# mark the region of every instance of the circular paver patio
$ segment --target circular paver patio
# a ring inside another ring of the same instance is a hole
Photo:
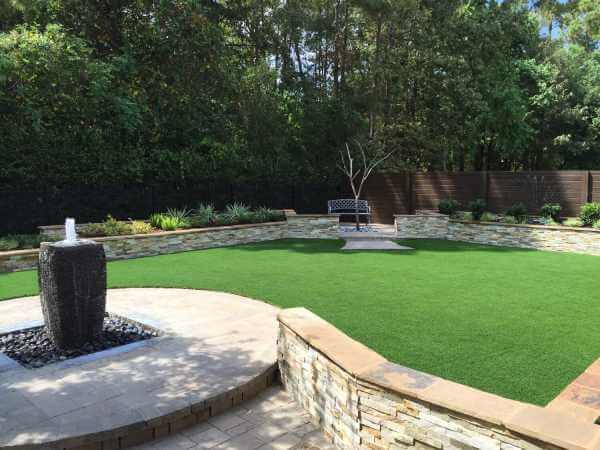
[[[130,435],[133,441],[155,436],[161,430],[188,425],[203,415],[215,415],[264,389],[276,366],[277,309],[265,303],[226,293],[179,289],[116,289],[108,291],[107,311],[153,326],[165,332],[165,336],[31,370],[20,367],[0,354],[0,448],[23,445],[55,443],[64,447],[117,439],[124,447]],[[42,323],[42,315],[38,296],[0,302],[0,333]]]

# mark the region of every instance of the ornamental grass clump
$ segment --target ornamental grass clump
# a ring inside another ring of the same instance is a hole
[[[581,207],[580,218],[584,226],[591,226],[600,219],[600,203],[596,202],[586,203]]]
[[[194,210],[190,217],[190,222],[192,226],[200,227],[204,227],[212,225],[216,222],[216,210],[212,204],[206,204],[202,203]]]
[[[226,206],[225,210],[223,214],[230,224],[245,224],[253,222],[254,214],[247,206],[241,203],[236,202]]]

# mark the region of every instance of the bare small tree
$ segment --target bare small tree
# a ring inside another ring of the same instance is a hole
[[[355,200],[355,211],[356,231],[360,230],[360,223],[358,211],[358,201],[365,183],[375,168],[381,164],[395,152],[393,151],[386,153],[381,152],[368,156],[360,142],[355,141],[358,151],[353,152],[347,142],[345,145],[345,152],[340,150],[341,163],[337,165],[348,178]],[[359,163],[360,167],[355,168],[355,158],[360,158]]]

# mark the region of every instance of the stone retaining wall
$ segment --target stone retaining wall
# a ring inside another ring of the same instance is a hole
[[[557,226],[506,224],[494,222],[477,222],[453,220],[444,215],[419,214],[415,215],[395,215],[396,230],[399,238],[449,239],[449,240],[500,246],[580,253],[595,255],[600,255],[600,230],[588,228],[580,228]]]
[[[288,225],[287,236],[291,238],[306,238],[329,239],[339,239],[339,215],[320,215],[304,214],[300,215],[292,214],[286,214],[286,218]]]
[[[108,259],[125,259],[194,250],[235,245],[288,238],[314,238],[329,239],[338,237],[338,216],[308,215],[297,215],[287,210],[286,215],[286,221],[258,224],[240,225],[182,230],[139,235],[104,237],[94,238],[96,242],[102,242]],[[0,273],[36,268],[39,251],[35,249],[4,252],[0,252]]]
[[[510,450],[562,449],[598,450],[600,446],[600,427],[565,413],[506,399],[391,363],[376,353],[351,339],[329,324],[303,308],[293,308],[279,314],[280,329],[278,343],[278,355],[281,378],[286,388],[323,428],[336,447],[350,449],[458,449],[462,450],[487,449]]]
[[[447,239],[452,240],[501,246],[581,253],[595,255],[600,255],[600,230],[585,228],[538,226],[539,225],[516,225],[486,222],[478,223],[458,221],[451,220],[448,225]]]
[[[425,237],[433,239],[445,239],[448,231],[448,225],[449,217],[441,214],[416,214],[414,215],[395,215],[395,222],[396,228],[399,238],[421,238]]]

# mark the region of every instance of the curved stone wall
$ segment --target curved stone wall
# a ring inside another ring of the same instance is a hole
[[[395,221],[398,238],[405,238],[445,239],[449,240],[500,246],[580,253],[594,255],[600,255],[600,230],[589,228],[577,228],[573,227],[509,224],[493,222],[479,222],[454,220],[445,215],[437,214],[418,214],[416,215],[395,215]]]
[[[305,309],[295,308],[281,312],[278,345],[280,374],[286,388],[323,428],[338,448],[355,449],[493,449],[510,450],[565,449],[598,450],[600,446],[600,427],[587,417],[510,400],[392,363],[363,345],[351,339],[329,324]]]

